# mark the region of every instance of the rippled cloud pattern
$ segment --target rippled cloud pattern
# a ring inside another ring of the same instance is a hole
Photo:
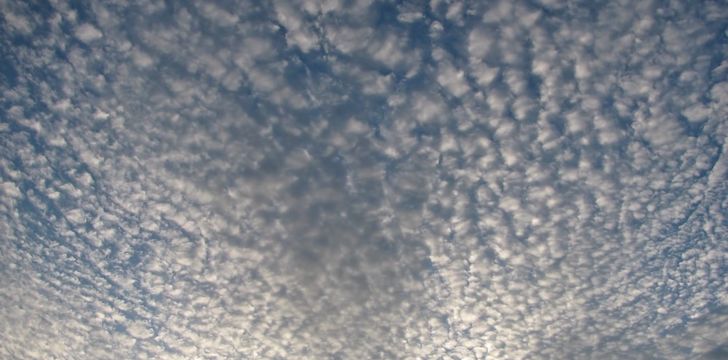
[[[728,31],[728,5],[722,1],[458,1],[303,0],[299,1],[31,1],[0,0],[0,359],[720,359],[728,354]]]

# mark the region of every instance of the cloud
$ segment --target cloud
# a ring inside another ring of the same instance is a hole
[[[726,340],[726,182],[725,63],[721,58],[726,10],[722,3],[641,3],[632,10],[614,4],[564,5],[553,2],[432,2],[427,6],[360,1],[278,2],[269,5],[216,2],[104,7],[57,3],[42,9],[3,3],[2,33],[0,155],[0,283],[1,358],[63,358],[80,354],[94,358],[495,358],[709,358],[721,355]]]
[[[97,28],[90,24],[86,23],[81,25],[76,28],[75,33],[76,37],[80,40],[87,43],[96,40],[100,39],[103,35]]]

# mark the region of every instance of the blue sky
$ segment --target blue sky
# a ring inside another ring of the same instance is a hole
[[[728,211],[728,144],[728,5],[719,1],[375,1],[371,0],[132,2],[42,1],[35,3],[1,0],[0,13],[0,357],[7,359],[671,359],[721,359],[728,351]]]

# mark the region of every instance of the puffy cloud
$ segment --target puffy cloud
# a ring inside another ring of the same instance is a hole
[[[81,25],[76,28],[75,33],[76,37],[80,40],[87,43],[101,38],[104,35],[97,28],[90,24],[86,23]]]

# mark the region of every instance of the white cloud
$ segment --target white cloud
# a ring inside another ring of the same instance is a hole
[[[75,34],[78,39],[82,41],[88,43],[100,39],[104,35],[97,28],[90,24],[85,23],[75,28]]]
[[[134,49],[132,53],[132,59],[135,65],[145,68],[150,66],[154,64],[154,59],[148,54],[138,49]]]
[[[231,13],[225,9],[216,5],[216,4],[209,2],[204,2],[198,6],[203,16],[213,24],[227,27],[235,25],[239,21],[239,17],[236,15]],[[247,4],[242,4],[242,3],[237,6],[247,6]]]
[[[275,4],[276,13],[278,21],[285,27],[286,33],[286,40],[289,46],[295,46],[304,52],[308,52],[317,47],[319,40],[310,27],[303,18],[305,15],[301,13],[295,4],[291,4],[286,1],[277,1]]]

